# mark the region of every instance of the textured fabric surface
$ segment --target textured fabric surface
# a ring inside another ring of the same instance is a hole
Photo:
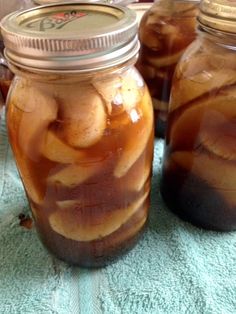
[[[19,226],[18,214],[23,213],[28,214],[29,210],[20,180],[13,161],[11,151],[7,142],[6,132],[2,123],[0,135],[0,313],[33,314],[78,314],[131,314],[136,313],[145,314],[168,313],[172,314],[185,313],[223,314],[236,313],[236,233],[220,233],[204,231],[196,228],[180,220],[165,207],[158,192],[158,186],[163,145],[162,141],[156,141],[149,227],[141,240],[133,250],[117,262],[105,268],[97,270],[87,270],[69,266],[49,255],[40,242],[34,229],[27,230]]]

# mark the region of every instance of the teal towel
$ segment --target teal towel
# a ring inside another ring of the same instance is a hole
[[[105,268],[97,270],[87,270],[69,266],[49,255],[40,242],[34,229],[28,230],[19,226],[19,213],[29,214],[29,210],[20,180],[16,170],[8,143],[5,129],[2,122],[0,137],[0,291],[0,314],[137,314],[157,314],[168,313],[172,314],[185,313],[223,314],[236,313],[236,233],[220,233],[204,231],[180,220],[165,207],[159,195],[159,183],[161,159],[163,147],[163,141],[156,141],[155,146],[154,171],[152,189],[152,196],[149,227],[141,240],[133,250],[117,262]]]

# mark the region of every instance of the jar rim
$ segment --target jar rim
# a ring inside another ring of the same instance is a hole
[[[42,6],[10,14],[1,21],[1,28],[5,46],[5,54],[7,59],[18,66],[35,67],[41,70],[64,71],[87,71],[91,69],[101,69],[121,63],[137,54],[139,47],[137,32],[138,25],[136,13],[132,10],[121,6],[102,3],[90,3],[82,1],[80,2],[71,2],[52,4]]]
[[[198,22],[206,31],[211,29],[214,30],[226,33],[229,35],[236,35],[236,4],[233,4],[233,2],[228,0],[202,0],[200,4],[199,12],[198,19],[197,17]]]

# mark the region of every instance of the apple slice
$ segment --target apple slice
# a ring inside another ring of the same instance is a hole
[[[150,183],[152,171],[152,167],[153,151],[152,142],[151,139],[147,145],[147,149],[143,155],[139,158],[135,164],[127,173],[127,174],[118,181],[120,185],[124,188],[124,190],[135,192],[139,192],[143,189],[146,191],[147,188],[149,188],[146,184],[149,180],[149,184]]]
[[[126,223],[131,216],[140,208],[147,197],[149,193],[147,193],[141,197],[126,208],[119,209],[112,211],[103,213],[101,209],[101,215],[95,224],[93,221],[91,216],[91,220],[86,212],[86,206],[82,204],[78,200],[73,203],[67,201],[63,204],[62,202],[58,203],[59,209],[50,215],[49,220],[51,226],[54,231],[60,234],[66,238],[71,239],[77,241],[91,241],[100,239],[109,235],[119,229],[122,225]]]
[[[213,188],[219,189],[234,190],[236,186],[236,178],[235,163],[221,159],[209,153],[188,152],[184,151],[178,151],[171,154],[171,159],[180,166],[184,169],[191,172],[209,184]]]
[[[124,185],[127,190],[130,191],[140,192],[143,187],[144,189],[144,186],[149,176],[151,176],[151,169],[150,164],[145,166],[146,167],[140,167],[141,169],[136,169],[136,166],[135,168],[130,174],[130,171],[124,179]],[[142,168],[143,171],[141,171]]]
[[[41,204],[44,200],[45,192],[42,187],[39,183],[36,176],[34,176],[34,174],[30,165],[30,161],[25,158],[19,151],[14,150],[14,153],[17,165],[18,170],[27,194],[30,200],[37,204]]]
[[[50,123],[56,120],[58,107],[56,101],[52,98],[43,93],[38,89],[31,85],[27,82],[18,82],[15,86],[14,92],[10,98],[9,103],[12,109],[9,115],[13,114],[17,121],[17,136],[19,143],[20,148],[24,154],[37,162],[39,152],[35,143],[39,143],[41,139],[46,131]]]
[[[76,163],[82,160],[85,160],[85,153],[80,150],[76,149],[73,148],[60,139],[53,131],[49,130],[48,130],[43,140],[41,147],[41,152],[43,156],[52,161],[53,161],[65,164],[69,163]]]
[[[141,43],[150,49],[151,50],[156,51],[161,51],[159,50],[163,49],[163,44],[156,32],[150,27],[147,27],[144,23],[146,22],[142,22],[140,27],[139,30],[139,35]]]
[[[174,79],[173,84],[171,95],[171,100],[169,110],[171,112],[183,105],[205,94],[214,96],[218,89],[222,88],[224,86],[231,85],[236,83],[236,71],[230,69],[224,68],[218,69],[212,69],[210,65],[207,63],[209,56],[205,58],[204,57],[192,61],[188,63],[188,68],[186,65],[186,69],[179,68],[177,72],[176,71],[176,76],[180,75],[180,79]],[[194,65],[195,63],[195,68],[191,69]],[[195,70],[198,69],[198,71]]]
[[[127,172],[138,159],[141,155],[146,147],[148,141],[150,137],[153,130],[153,110],[151,98],[147,89],[148,88],[144,88],[144,93],[140,107],[143,109],[143,118],[146,122],[143,127],[138,129],[136,133],[134,138],[131,136],[127,138],[127,141],[123,148],[122,154],[121,154],[120,158],[117,163],[114,170],[114,177],[120,178],[126,174]]]
[[[205,148],[212,153],[224,159],[228,160],[232,160],[236,161],[236,126],[235,122],[236,114],[236,108],[232,111],[232,115],[227,117],[223,114],[217,111],[205,112],[204,119],[206,122],[199,132],[199,140]],[[228,105],[228,101],[227,103],[226,107]]]
[[[66,95],[59,96],[59,100],[61,104],[60,109],[61,126],[58,132],[59,136],[67,142],[71,146],[77,148],[84,148],[89,147],[97,143],[102,138],[106,125],[106,119],[105,106],[100,95],[96,91],[92,85],[83,85],[81,82],[81,85],[77,85],[69,86]]]
[[[209,153],[188,152],[184,151],[178,151],[171,154],[171,159],[178,165],[182,168],[190,172],[194,175],[201,179],[209,185],[209,188],[215,189],[217,193],[220,193],[224,198],[227,203],[231,206],[236,206],[236,195],[235,191],[236,185],[236,167],[234,162],[224,160],[217,157]]]
[[[150,64],[151,65],[157,68],[169,66],[176,64],[179,60],[180,58],[183,54],[185,50],[184,48],[183,50],[182,50],[171,55],[165,56],[164,57],[158,56],[160,57],[154,56],[148,56],[146,59]]]
[[[74,164],[65,167],[54,174],[48,177],[47,181],[51,184],[60,184],[66,187],[72,187],[77,186],[81,184],[91,177],[101,169],[101,164],[94,164],[85,166],[77,165],[72,165]]]
[[[120,89],[122,80],[120,76],[113,76],[115,77],[110,77],[107,79],[98,78],[93,81],[93,85],[97,92],[102,98],[104,102],[106,105],[108,113],[110,116],[112,113],[112,103],[116,103],[120,98]]]
[[[140,79],[139,74],[131,73],[129,72],[128,74],[122,77],[121,94],[123,101],[123,106],[127,112],[128,112],[134,108],[142,101],[143,85],[143,81]],[[134,79],[134,75],[136,76]],[[137,70],[132,70],[135,71]]]
[[[236,107],[235,108],[236,98],[236,87],[232,87],[221,91],[211,97],[206,97],[201,100],[197,101],[186,109],[182,114],[173,121],[169,126],[170,135],[169,136],[170,144],[173,149],[184,150],[191,149],[197,145],[199,145],[202,139],[204,145],[204,139],[199,135],[206,132],[203,130],[208,130],[209,121],[215,117],[215,111],[219,115],[226,119],[235,119]],[[171,120],[171,116],[170,114],[169,123]]]

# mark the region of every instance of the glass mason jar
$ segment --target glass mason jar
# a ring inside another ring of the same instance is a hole
[[[103,266],[133,246],[146,223],[148,214],[153,144],[153,116],[151,98],[142,78],[134,67],[139,47],[136,34],[137,26],[135,13],[127,8],[103,4],[68,3],[42,7],[9,16],[2,21],[2,26],[6,49],[5,53],[15,77],[9,95],[7,105],[7,123],[10,141],[16,161],[34,217],[36,227],[45,246],[58,257],[70,263],[86,266]]]
[[[160,0],[155,2],[149,10],[143,15],[139,29],[139,35],[141,46],[139,57],[136,66],[142,75],[149,88],[153,101],[155,117],[155,126],[156,136],[161,137],[165,136],[166,123],[170,92],[173,74],[177,63],[188,45],[195,39],[196,35],[195,29],[196,27],[196,15],[198,11],[198,1],[184,0]]]
[[[177,67],[173,82],[169,112],[168,125],[161,188],[162,196],[171,209],[187,220],[202,227],[215,230],[236,230],[236,151],[235,147],[236,135],[236,46],[236,6],[231,2],[224,0],[211,1],[203,0],[200,6],[199,23],[199,34],[197,39],[187,50]]]

